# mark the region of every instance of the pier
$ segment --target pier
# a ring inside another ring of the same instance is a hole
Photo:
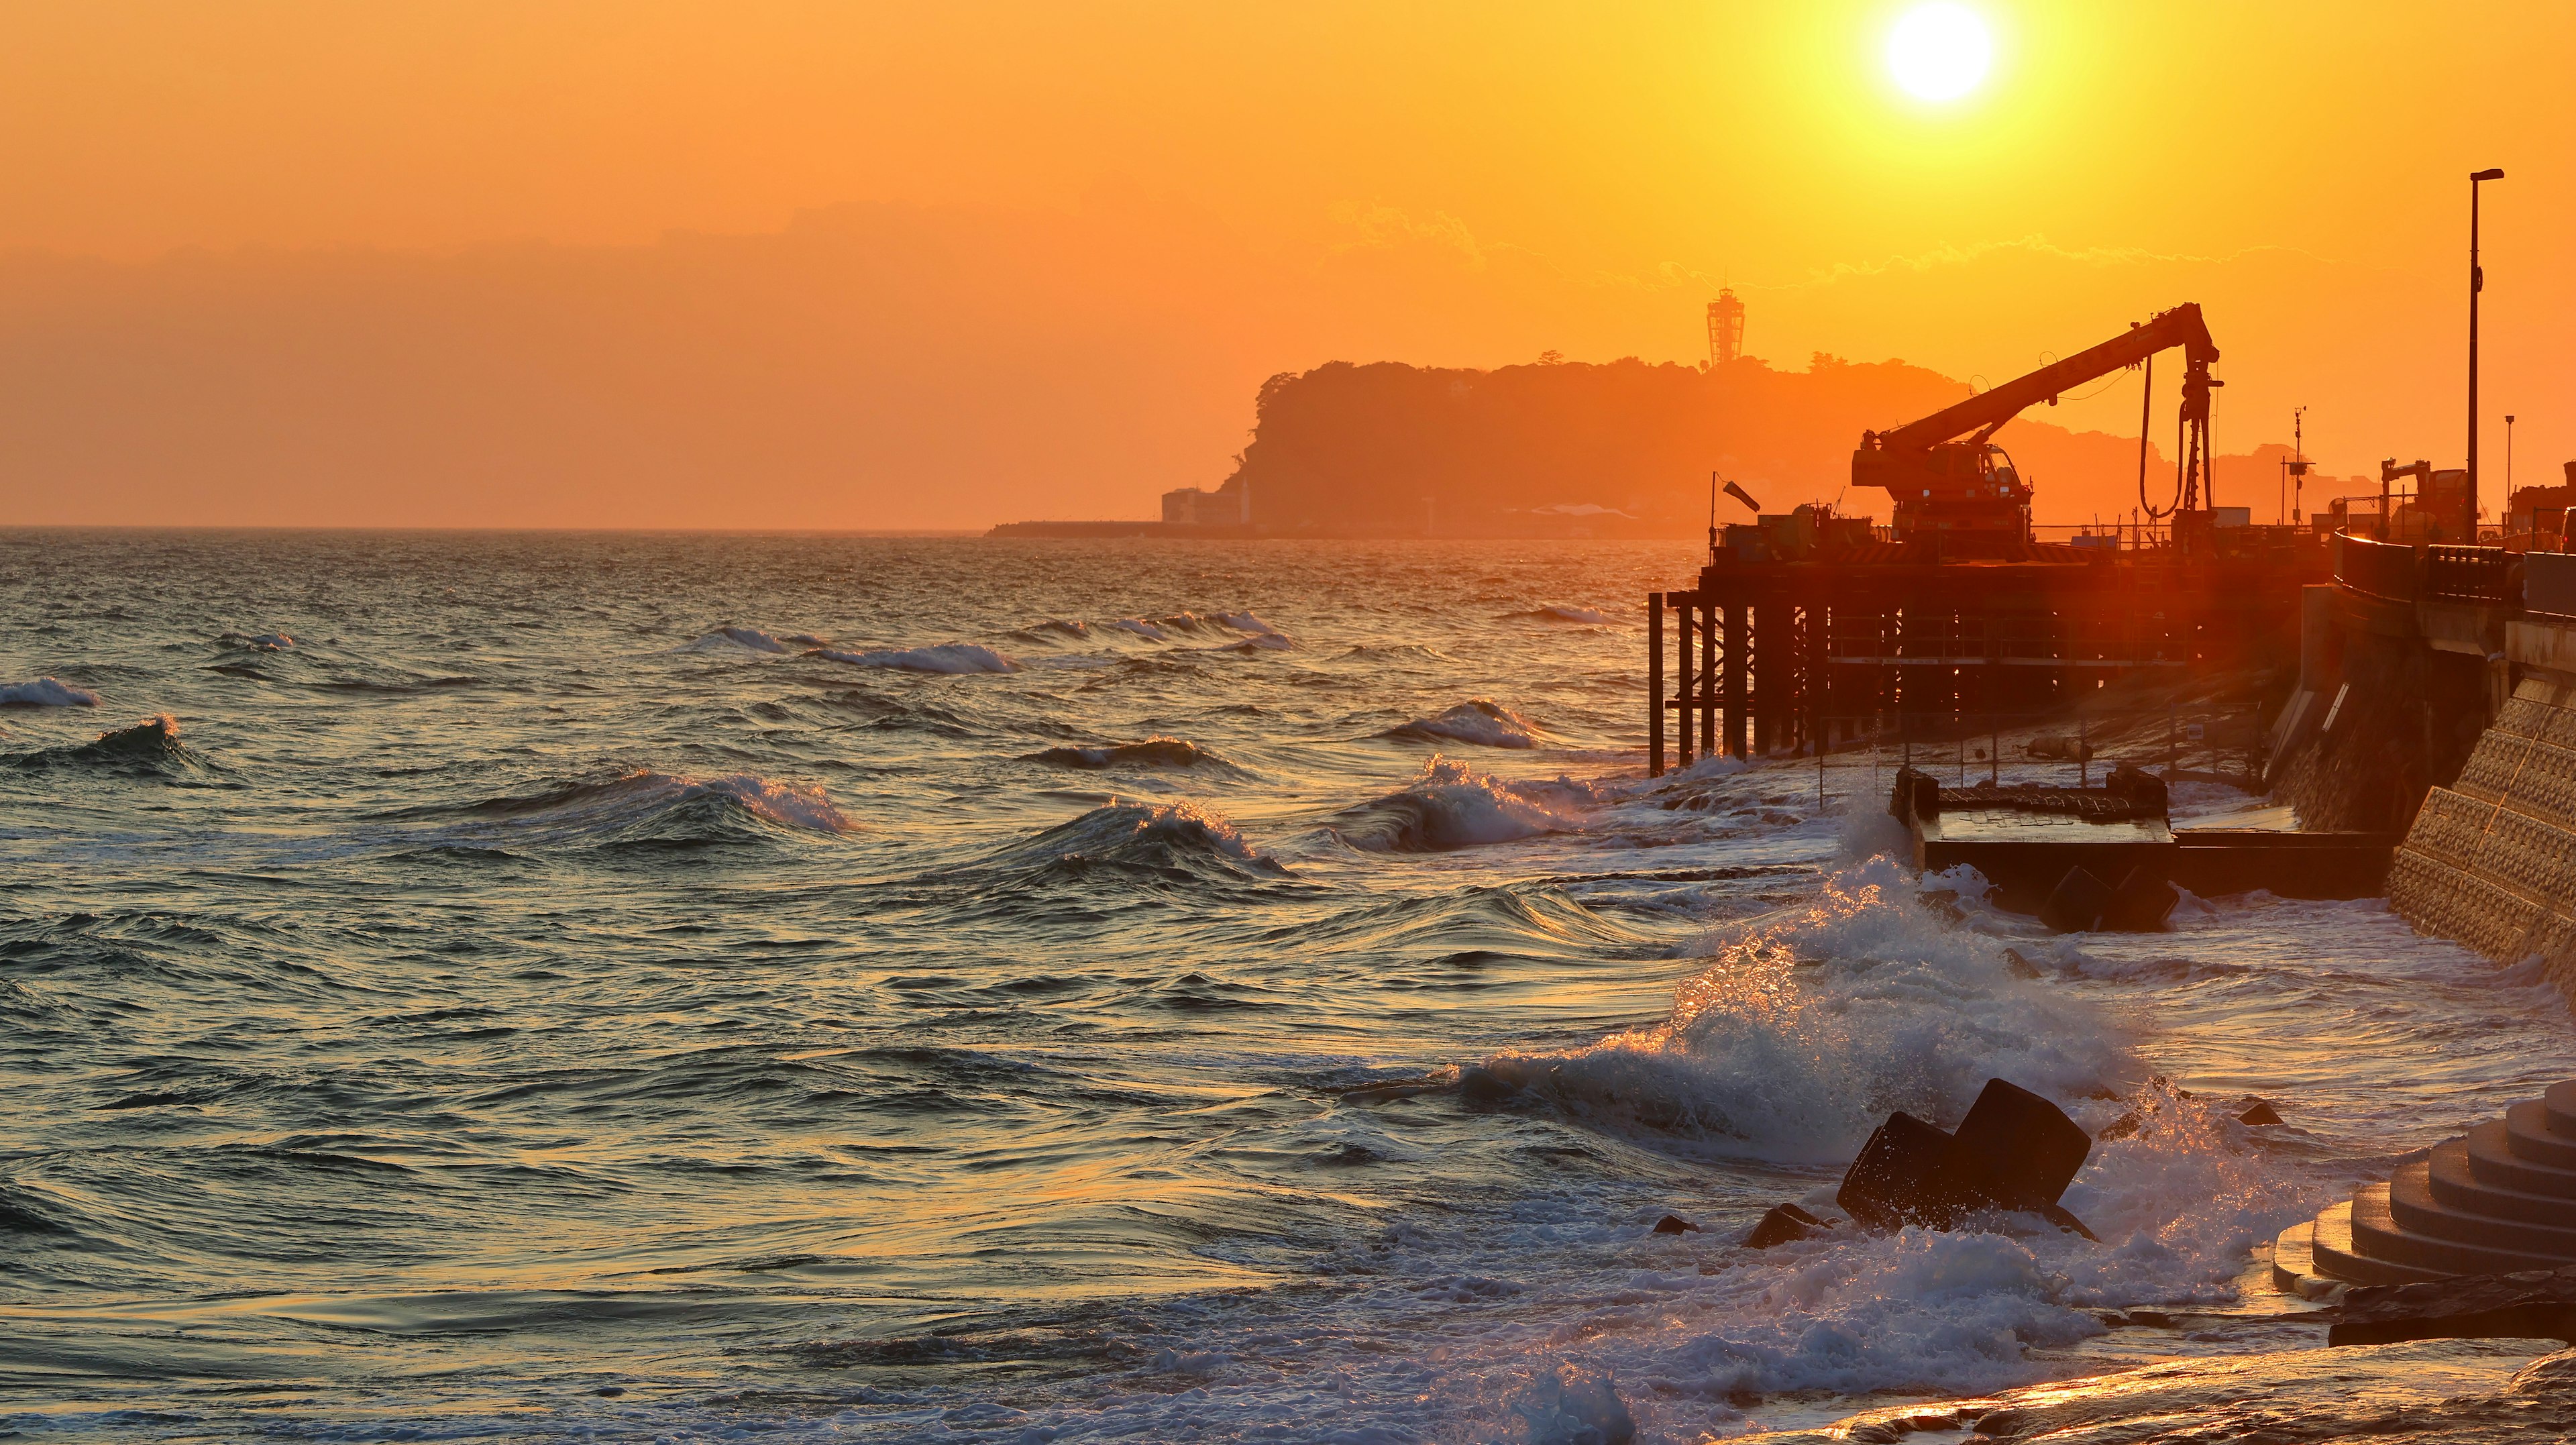
[[[1693,587],[1648,596],[1649,772],[1660,776],[1669,756],[1680,766],[1708,756],[1809,755],[1894,731],[1926,739],[1990,732],[2059,715],[2116,681],[2140,675],[2171,678],[2218,669],[2289,669],[2298,656],[2301,587],[2326,579],[2329,561],[2323,540],[2292,527],[2209,528],[2196,541],[2100,534],[2065,543],[2028,542],[2007,558],[1942,560],[1937,551],[1878,538],[1813,545],[1792,561],[1767,549],[1719,547]],[[1794,515],[1727,532],[1813,533],[1814,522]]]

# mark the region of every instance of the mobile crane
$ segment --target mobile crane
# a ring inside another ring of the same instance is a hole
[[[2060,393],[2179,345],[2185,349],[2186,368],[2180,410],[2176,512],[2196,515],[2211,487],[2208,429],[2211,389],[2224,384],[2208,375],[2219,354],[2196,303],[2184,303],[2118,336],[1902,427],[1865,433],[1853,457],[1853,484],[1885,488],[1895,500],[1894,529],[1898,542],[1929,542],[1943,555],[1964,558],[2000,556],[2031,540],[2031,484],[2019,474],[2006,450],[1988,439],[2023,410],[2043,400],[2054,406]]]

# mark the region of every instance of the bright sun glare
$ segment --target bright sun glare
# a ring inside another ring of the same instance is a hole
[[[1983,20],[1963,5],[1936,0],[1908,11],[1890,32],[1886,55],[1891,74],[1901,88],[1919,98],[1938,101],[1954,99],[1973,89],[1985,76],[1991,56],[1990,40]]]

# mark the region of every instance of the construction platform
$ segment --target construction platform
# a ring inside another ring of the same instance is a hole
[[[2024,543],[2009,560],[1944,560],[1937,546],[1832,538],[1828,516],[1826,536],[1789,561],[1774,550],[1722,545],[1691,588],[1652,594],[1648,598],[1649,768],[1661,774],[1669,735],[1679,765],[1722,753],[1734,757],[1831,750],[1861,736],[1900,729],[1914,737],[1983,732],[1992,718],[2024,719],[2064,713],[2119,679],[2142,675],[2178,682],[2221,669],[2287,675],[2297,666],[2302,587],[2325,580],[2331,566],[2323,541],[2289,528],[2215,528],[2179,546],[2103,534],[2094,546]],[[1818,525],[1791,516],[1765,519],[1793,537]]]
[[[2174,887],[2208,896],[2261,889],[2287,898],[2344,899],[2378,895],[2400,839],[2395,833],[2314,833],[2172,826],[2165,780],[2133,767],[2114,768],[2099,789],[1989,785],[1947,789],[1911,766],[1900,770],[1890,794],[1889,813],[1907,828],[1914,866],[1927,873],[1971,865],[1992,887],[1995,906],[2041,917],[2062,929],[2156,929],[2175,903]]]

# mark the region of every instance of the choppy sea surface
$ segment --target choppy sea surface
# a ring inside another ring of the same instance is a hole
[[[1691,548],[1624,544],[1167,544],[772,536],[15,532],[0,543],[0,1429],[112,1439],[1586,1441],[1690,1441],[1824,1419],[1888,1399],[1992,1390],[2197,1346],[2114,1327],[2123,1307],[2244,1310],[2249,1245],[2576,1063],[2566,1004],[2534,976],[2416,936],[2379,903],[2190,898],[2167,935],[2057,937],[1965,898],[1946,907],[1880,853],[1884,758],[1642,774],[1642,593],[1688,579]],[[2101,1235],[1912,1232],[1739,1252],[1731,1242],[1770,1203],[1828,1199],[1840,1164],[1890,1109],[1954,1121],[1991,1074],[2043,1090],[2099,1129],[2163,1077],[2197,1093],[2098,1149],[2066,1202]],[[2269,1098],[2289,1124],[2249,1130],[2213,1100]]]

